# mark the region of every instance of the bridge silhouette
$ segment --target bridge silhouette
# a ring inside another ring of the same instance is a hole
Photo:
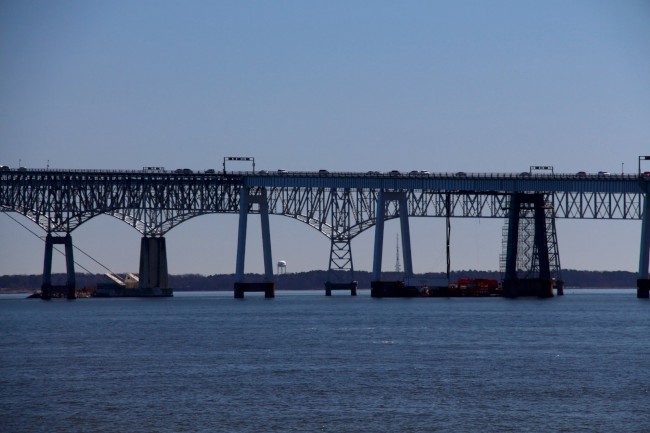
[[[269,215],[282,215],[307,224],[330,239],[330,255],[326,290],[347,289],[356,294],[351,241],[363,231],[374,228],[375,236],[372,277],[374,294],[380,296],[386,285],[381,279],[384,221],[396,218],[400,220],[404,274],[407,279],[413,275],[408,217],[432,217],[449,218],[501,218],[506,222],[502,260],[503,286],[507,296],[529,295],[552,296],[551,285],[560,272],[558,244],[554,229],[556,218],[585,219],[642,220],[637,297],[647,298],[649,293],[650,223],[649,176],[640,172],[641,161],[650,157],[639,157],[639,174],[562,174],[532,170],[520,173],[507,173],[349,172],[225,171],[194,172],[188,169],[169,171],[155,167],[136,171],[104,170],[1,169],[0,174],[0,211],[20,213],[46,231],[42,290],[45,298],[59,290],[74,298],[75,288],[72,231],[98,215],[110,215],[128,224],[142,234],[139,273],[140,290],[168,290],[165,234],[188,219],[211,213],[234,213],[239,215],[234,293],[239,298],[247,291],[262,291],[273,297],[274,283]],[[248,214],[260,215],[264,264],[264,282],[248,283],[244,270]],[[52,250],[55,244],[65,245],[67,283],[64,287],[53,286],[51,279]]]

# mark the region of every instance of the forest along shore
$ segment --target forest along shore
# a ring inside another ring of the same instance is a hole
[[[603,288],[636,288],[637,273],[627,271],[596,271],[562,270],[562,278],[566,288],[576,287]],[[226,291],[233,290],[234,282],[234,274],[212,275],[184,274],[184,275],[169,275],[169,286],[176,291]],[[310,272],[290,273],[276,276],[276,290],[319,290],[324,289],[324,284],[328,279],[328,271],[308,271]],[[27,293],[40,288],[42,280],[40,273],[31,275],[6,275],[0,276],[0,292],[5,294],[16,293]],[[494,279],[500,281],[502,277],[501,273],[496,271],[485,271],[468,270],[451,272],[450,279],[453,282],[461,278],[481,278]],[[75,276],[78,289],[112,281],[105,274],[94,274],[80,273]],[[358,283],[360,289],[370,289],[371,272],[355,271],[354,278]],[[426,273],[417,275],[410,280],[413,284],[419,280],[430,280],[447,278],[444,273]],[[381,280],[390,281],[403,280],[403,274],[392,272],[383,272]],[[65,274],[53,274],[52,284],[64,284],[66,278]],[[249,274],[246,279],[252,282],[264,279],[262,274]]]

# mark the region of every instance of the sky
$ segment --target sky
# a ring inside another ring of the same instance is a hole
[[[636,173],[638,155],[650,155],[650,3],[646,0],[540,0],[336,1],[4,0],[0,2],[0,164],[16,167],[135,169],[147,166],[201,170],[220,167],[225,156],[254,156],[257,169],[354,171],[427,170],[434,172],[520,172],[532,165],[552,165],[555,172],[600,171]],[[557,220],[559,248],[563,268],[594,270],[638,270],[640,221]],[[237,218],[232,215],[208,215],[189,220],[166,234],[169,273],[233,273],[235,269]],[[104,215],[84,224],[72,232],[75,245],[115,272],[138,272],[140,234],[128,225]],[[328,268],[329,239],[304,224],[285,217],[271,216],[273,261],[286,260],[288,273]],[[457,219],[452,220],[452,269],[498,270],[503,220]],[[44,243],[5,214],[0,214],[0,274],[42,273]],[[443,271],[445,267],[444,220],[411,219],[415,272]],[[246,272],[263,272],[259,218],[250,217]],[[371,270],[374,232],[370,229],[351,242],[355,269]],[[386,223],[383,270],[394,270],[398,221]],[[78,251],[74,258],[91,272],[106,271]],[[11,215],[41,236],[39,227],[20,215]],[[64,271],[63,258],[55,259],[54,271]]]

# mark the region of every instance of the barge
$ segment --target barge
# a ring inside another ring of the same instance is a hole
[[[446,282],[442,283],[411,285],[403,281],[375,281],[371,282],[371,296],[377,298],[402,298],[425,297],[498,297],[503,296],[503,289],[497,280],[481,278],[460,278],[456,283],[452,284]]]
[[[129,272],[123,280],[111,273],[105,274],[113,281],[110,283],[99,283],[91,294],[91,297],[107,298],[108,297],[173,297],[173,289],[169,288],[143,288],[139,286],[139,277]]]

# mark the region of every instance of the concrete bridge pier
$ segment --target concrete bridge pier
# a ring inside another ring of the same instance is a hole
[[[164,237],[149,237],[145,236],[141,240],[140,262],[139,271],[139,287],[142,289],[168,289],[168,272],[166,252],[166,243]]]
[[[335,283],[328,280],[325,284],[326,293],[325,291],[326,296],[332,296],[332,290],[349,290],[352,297],[353,296],[357,296],[357,292],[358,282],[354,281],[347,283]]]
[[[234,297],[238,299],[244,298],[244,292],[265,292],[265,298],[274,298],[275,286],[273,274],[273,264],[272,260],[269,217],[269,211],[266,190],[262,189],[260,195],[250,195],[250,189],[246,187],[242,187],[240,191],[240,198],[239,221],[236,267],[234,290]],[[246,241],[247,225],[249,209],[249,204],[258,204],[260,213],[264,262],[265,273],[263,282],[255,283],[249,283],[244,281],[244,272]]]
[[[371,297],[396,296],[400,296],[408,291],[402,281],[385,282],[381,280],[381,272],[383,249],[383,241],[386,201],[397,201],[400,221],[400,226],[402,241],[402,252],[404,267],[404,277],[408,281],[413,275],[410,235],[406,192],[387,192],[379,189],[377,199],[377,203],[375,231],[375,237],[373,261],[373,269],[371,281]]]
[[[639,261],[639,273],[637,283],[637,298],[647,299],[650,298],[650,279],[649,270],[650,248],[650,203],[649,194],[645,193],[643,196],[643,201],[642,222],[641,237]]]
[[[43,278],[41,288],[41,299],[48,300],[54,297],[62,297],[65,293],[66,299],[76,299],[76,284],[72,240],[71,235],[67,232],[65,236],[53,236],[48,232],[45,242],[45,250],[44,259]],[[64,245],[65,251],[67,280],[65,285],[52,285],[51,276],[53,252],[55,243]]]

